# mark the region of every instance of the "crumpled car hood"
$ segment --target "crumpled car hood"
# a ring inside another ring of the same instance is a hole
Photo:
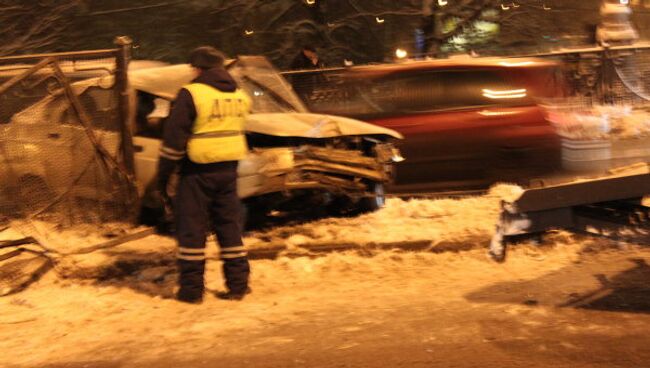
[[[265,114],[250,114],[246,123],[246,131],[251,132],[269,135],[287,137],[326,138],[341,136],[372,135],[385,135],[400,139],[403,138],[400,134],[392,130],[353,119],[343,117],[319,114],[301,113],[273,113]]]

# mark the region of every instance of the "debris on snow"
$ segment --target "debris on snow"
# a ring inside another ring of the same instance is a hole
[[[282,226],[246,234],[244,242],[252,252],[277,249],[276,253],[305,254],[314,251],[351,249],[362,250],[388,249],[408,245],[407,249],[425,249],[445,251],[463,250],[487,247],[499,215],[501,201],[514,201],[524,190],[516,185],[501,184],[494,187],[485,196],[472,196],[456,199],[389,199],[385,207],[379,211],[354,218],[327,218],[303,224]],[[56,255],[56,268],[59,275],[76,278],[101,278],[107,275],[131,274],[131,268],[141,280],[162,280],[166,275],[160,270],[137,274],[137,268],[166,267],[174,263],[175,243],[173,239],[155,235],[115,247],[86,254],[77,254],[89,245],[104,242],[111,237],[105,234],[123,234],[128,231],[114,223],[98,228],[83,226],[61,230],[56,225],[40,222],[14,223],[11,235],[33,236]],[[214,238],[210,237],[207,254],[209,258],[217,258],[218,247],[212,245]]]
[[[358,245],[420,239],[431,242],[432,246],[469,244],[476,249],[461,253],[405,252],[390,250],[365,254],[354,252],[336,252],[317,257],[279,257],[275,260],[259,260],[252,263],[251,283],[254,291],[243,303],[224,302],[212,296],[212,292],[223,289],[222,265],[214,260],[207,263],[206,281],[207,291],[203,305],[189,305],[172,300],[177,276],[174,264],[175,242],[170,238],[154,235],[107,250],[65,258],[57,266],[56,273],[50,272],[22,293],[0,298],[0,324],[21,324],[22,328],[0,328],[0,351],[12,353],[0,354],[0,365],[23,366],[66,365],[70,362],[125,361],[135,365],[149,366],[160,360],[193,356],[217,349],[215,345],[233,335],[246,339],[266,331],[277,338],[277,328],[300,325],[308,318],[331,318],[333,324],[344,316],[349,329],[363,327],[355,322],[385,325],[387,320],[404,315],[405,306],[413,305],[426,311],[439,310],[444,317],[451,311],[466,310],[456,321],[481,312],[484,318],[493,318],[495,312],[511,306],[507,300],[538,301],[535,311],[542,313],[557,309],[538,294],[529,295],[532,285],[540,285],[539,280],[567,269],[581,270],[584,252],[612,249],[618,243],[595,239],[583,239],[564,232],[549,234],[548,240],[557,247],[536,247],[524,245],[513,248],[507,265],[496,265],[487,258],[484,250],[498,217],[499,202],[515,200],[523,189],[513,185],[499,185],[483,196],[456,199],[408,200],[390,199],[383,210],[355,218],[325,219],[301,225],[289,225],[248,234],[244,242],[252,249],[262,249],[274,243],[303,248],[325,243],[351,242]],[[631,258],[650,257],[646,252],[632,248],[620,256],[619,270],[630,266],[623,262]],[[503,286],[501,290],[506,300],[492,300],[493,292],[489,288],[515,282],[524,285],[514,290]],[[265,339],[254,353],[261,353],[278,347]],[[489,290],[489,304],[481,304],[470,297],[486,300],[485,287]],[[465,328],[466,334],[456,338],[465,339],[476,334],[471,328]],[[208,245],[208,256],[215,256],[218,247]],[[585,271],[587,282],[596,270],[589,269]],[[566,273],[562,281],[572,281],[573,273]],[[70,233],[65,233],[67,241],[76,241]],[[547,282],[549,289],[557,286]]]

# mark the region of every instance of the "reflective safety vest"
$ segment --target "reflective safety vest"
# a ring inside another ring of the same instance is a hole
[[[189,159],[193,162],[203,164],[227,161],[237,161],[245,158],[248,151],[244,130],[245,118],[249,111],[251,103],[249,98],[240,88],[233,92],[224,92],[202,83],[194,83],[182,87],[190,92],[196,109],[196,118],[193,126],[192,133],[187,145],[187,152]]]

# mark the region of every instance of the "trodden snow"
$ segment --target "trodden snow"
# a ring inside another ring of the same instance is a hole
[[[602,286],[593,275],[600,272],[608,278],[635,266],[631,259],[650,261],[650,253],[643,247],[557,232],[550,235],[542,248],[526,243],[513,248],[506,264],[491,263],[485,252],[498,217],[501,199],[514,200],[521,192],[520,187],[500,185],[484,196],[433,200],[390,200],[382,211],[353,218],[324,219],[299,225],[289,225],[247,234],[246,244],[253,249],[273,243],[300,247],[328,243],[370,244],[412,241],[430,241],[432,249],[444,242],[455,244],[472,243],[468,251],[439,253],[386,250],[363,253],[353,251],[252,261],[252,293],[242,302],[223,302],[208,293],[202,305],[187,305],[172,300],[175,278],[173,239],[154,235],[101,252],[68,258],[26,290],[0,299],[0,367],[165,366],[239,366],[250,360],[254,366],[328,366],[338,355],[365,362],[364,366],[383,366],[366,352],[405,345],[413,349],[389,359],[421,359],[445,350],[446,362],[464,368],[462,361],[474,355],[496,360],[505,351],[514,367],[532,357],[564,367],[568,358],[557,358],[564,351],[588,359],[608,360],[588,352],[591,345],[609,337],[642,336],[650,324],[650,317],[640,314],[633,321],[621,314],[563,310],[554,306],[574,293],[585,294]],[[209,291],[220,290],[223,284],[219,261],[209,260],[206,278]],[[70,244],[80,234],[70,230],[64,234],[46,234],[52,244]],[[635,350],[637,337],[624,344],[629,351]],[[216,252],[216,246],[209,244],[210,252]],[[56,242],[57,235],[66,241]]]

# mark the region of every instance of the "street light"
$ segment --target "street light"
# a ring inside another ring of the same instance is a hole
[[[408,56],[408,52],[406,50],[399,48],[395,51],[395,54],[398,59],[403,59],[407,57]]]

